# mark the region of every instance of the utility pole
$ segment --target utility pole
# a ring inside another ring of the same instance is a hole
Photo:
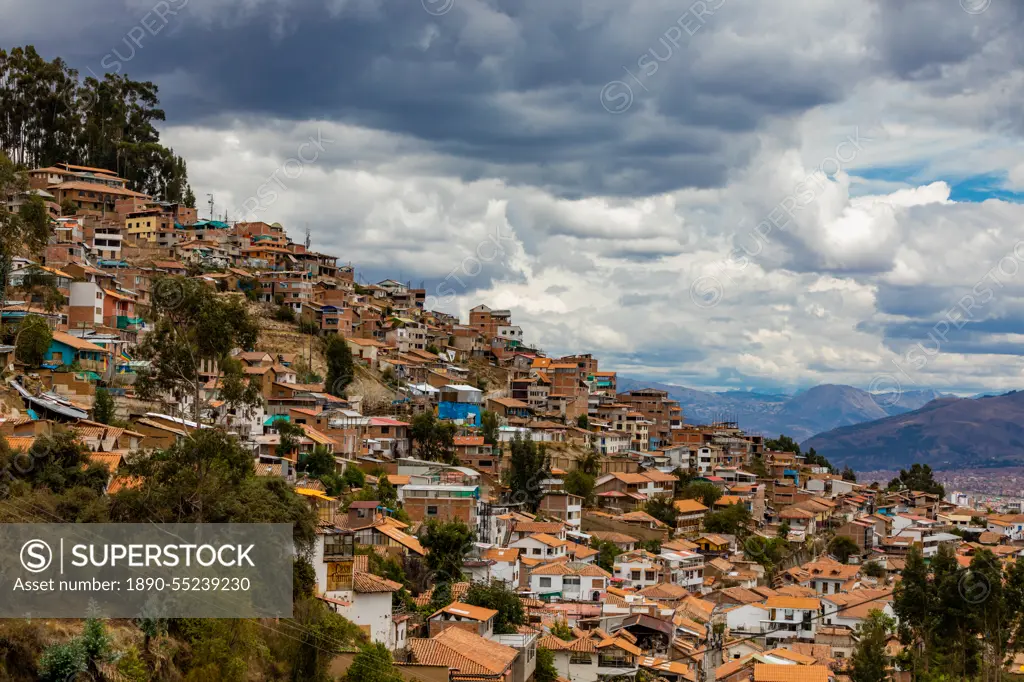
[[[206,195],[210,198],[209,199],[208,203],[210,211],[210,221],[214,220],[214,208],[215,204],[214,200],[214,196],[211,192]]]

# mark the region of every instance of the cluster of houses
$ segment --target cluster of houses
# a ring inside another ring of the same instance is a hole
[[[19,451],[58,429],[71,428],[109,473],[108,493],[139,484],[119,471],[133,450],[170,447],[195,429],[223,426],[251,450],[258,475],[284,478],[316,510],[320,521],[313,562],[319,599],[394,652],[397,668],[409,679],[529,681],[535,674],[539,647],[552,652],[559,677],[576,682],[643,676],[670,680],[841,680],[858,641],[858,627],[874,609],[892,616],[893,587],[913,546],[930,558],[947,544],[964,567],[981,547],[1010,560],[1024,553],[1024,515],[964,509],[922,491],[885,492],[846,480],[794,453],[771,451],[761,436],[744,433],[736,423],[686,424],[680,404],[658,389],[618,390],[616,372],[600,370],[598,358],[586,353],[552,358],[528,344],[509,312],[476,305],[467,320],[425,308],[425,291],[394,280],[359,285],[352,267],[290,240],[280,224],[200,220],[193,208],[159,202],[126,188],[126,181],[107,170],[59,164],[29,171],[30,192],[5,199],[12,209],[34,194],[45,199],[55,228],[41,260],[15,259],[9,291],[0,312],[5,324],[38,314],[50,325],[54,338],[40,367],[18,366],[9,383],[26,408],[2,421],[0,432]],[[235,356],[263,399],[254,410],[233,410],[220,399],[219,368],[203,366],[200,423],[138,401],[132,392],[132,377],[143,364],[133,358],[133,349],[148,331],[146,317],[160,275],[197,276],[219,291],[290,308],[307,330],[345,337],[355,362],[388,381],[395,394],[386,410],[370,409],[365,396],[338,397],[300,373],[301,355],[259,349]],[[412,596],[416,609],[398,595],[407,587],[371,572],[369,553],[396,560],[413,576],[428,556],[416,532],[431,520],[465,522],[474,532],[474,549],[463,558],[463,581],[452,585],[452,602],[429,614],[430,586]],[[358,467],[370,487],[390,483],[398,502],[348,500],[298,471],[297,462],[318,449],[333,454],[338,473]],[[540,501],[531,512],[503,485],[509,442],[519,436],[544,444],[551,465],[535,482]],[[512,633],[495,633],[497,611],[461,601],[473,583],[501,583],[520,597],[529,620]],[[423,412],[456,426],[449,463],[419,459],[411,420]],[[89,409],[97,384],[112,387],[122,427],[92,422]],[[751,520],[738,536],[705,529],[708,516],[741,505]],[[719,492],[711,505],[681,496],[680,478],[707,483]],[[587,459],[594,490],[586,498],[566,489],[566,480]],[[757,550],[776,537],[786,541],[785,563],[768,571]],[[301,427],[296,451],[281,451],[283,422]],[[674,524],[647,513],[655,500],[672,502]],[[846,538],[841,558],[820,538]],[[13,365],[12,346],[0,346],[5,369]],[[490,413],[497,429],[485,438],[484,422]]]

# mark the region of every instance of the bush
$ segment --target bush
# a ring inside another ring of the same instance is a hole
[[[76,639],[66,643],[52,645],[44,651],[39,663],[39,671],[40,679],[44,682],[66,682],[73,679],[79,673],[87,672],[87,656],[81,640]]]
[[[291,307],[281,304],[275,310],[273,316],[275,320],[282,322],[295,323],[295,315],[293,310]]]

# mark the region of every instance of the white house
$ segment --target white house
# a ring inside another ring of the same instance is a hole
[[[640,589],[662,582],[663,567],[658,556],[642,549],[620,554],[615,558],[614,569],[614,576],[622,580],[624,585]]]
[[[554,599],[568,601],[590,601],[599,602],[605,595],[611,575],[596,565],[578,562],[555,562],[535,567],[530,573],[530,589],[542,599]]]
[[[312,561],[317,579],[317,595],[333,610],[359,626],[368,634],[372,641],[383,643],[392,651],[405,646],[406,632],[405,618],[396,624],[393,620],[392,607],[392,593],[402,588],[400,584],[364,571],[367,557],[352,557],[353,535],[349,533],[318,533]]]
[[[820,624],[824,626],[845,626],[855,630],[868,616],[871,611],[878,610],[890,617],[896,618],[892,605],[893,594],[891,589],[859,589],[848,593],[836,594],[821,597],[822,612],[820,616]]]
[[[767,618],[763,619],[761,625],[769,646],[780,641],[799,639],[806,640],[813,640],[821,603],[819,598],[779,596],[772,596],[766,600],[765,605],[768,609]]]
[[[737,636],[748,635],[759,635],[762,631],[762,623],[768,619],[770,611],[766,605],[759,603],[752,603],[731,607],[725,610],[726,623],[730,633]]]
[[[510,547],[522,549],[522,558],[539,559],[549,561],[566,556],[567,541],[555,537],[546,533],[535,533],[509,543]]]
[[[660,557],[666,573],[665,577],[668,582],[685,588],[694,592],[699,592],[704,585],[704,558],[701,554],[684,550],[672,551],[662,549]]]

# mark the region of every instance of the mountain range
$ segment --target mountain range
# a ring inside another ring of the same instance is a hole
[[[804,449],[812,447],[836,466],[850,465],[856,470],[891,469],[908,466],[914,462],[927,463],[935,469],[979,468],[1017,466],[1024,464],[1024,392],[1011,392],[1003,395],[975,398],[944,397],[930,402],[919,409],[869,422],[845,426],[817,435],[802,443]]]
[[[932,390],[907,391],[900,394],[875,394],[847,385],[821,385],[790,395],[783,393],[742,391],[708,392],[676,385],[651,382],[625,377],[618,377],[618,391],[624,391],[642,388],[653,388],[665,391],[681,405],[687,423],[709,423],[715,421],[735,421],[746,431],[772,437],[784,434],[802,442],[820,433],[841,427],[875,421],[915,410],[944,395]]]

